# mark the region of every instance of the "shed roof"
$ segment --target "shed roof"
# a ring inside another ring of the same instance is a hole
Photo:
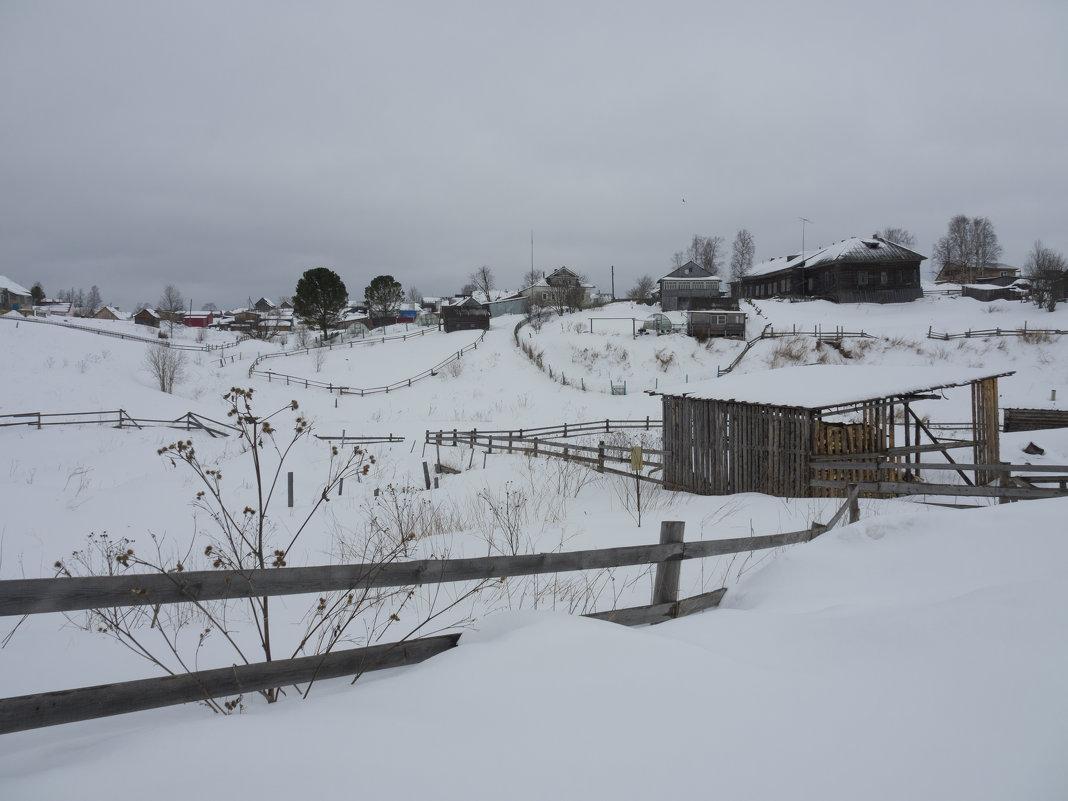
[[[924,366],[890,369],[883,367],[836,365],[813,365],[763,371],[756,373],[732,375],[704,381],[668,387],[654,394],[818,410],[894,397],[900,397],[970,384],[986,378],[1012,375],[1014,371],[1000,372],[970,368],[948,369],[941,367]]]

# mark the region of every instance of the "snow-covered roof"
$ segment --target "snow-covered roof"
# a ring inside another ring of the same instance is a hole
[[[748,374],[734,374],[704,381],[667,387],[654,394],[810,409],[821,409],[966,385],[985,378],[1012,375],[1014,372],[999,372],[970,368],[948,369],[941,367],[922,366],[893,368],[866,366],[830,365],[813,365],[777,369]]]
[[[713,274],[692,260],[669,272],[657,281],[670,280],[681,280],[696,281],[700,280],[717,281],[723,280],[717,275]]]
[[[13,281],[4,275],[0,275],[0,289],[6,289],[13,294],[28,296],[31,294],[30,290]]]
[[[795,254],[773,258],[755,265],[747,274],[747,277],[761,276],[796,267],[813,267],[837,261],[869,261],[873,262],[922,260],[926,257],[901,245],[877,238],[849,237],[826,247],[822,247]]]

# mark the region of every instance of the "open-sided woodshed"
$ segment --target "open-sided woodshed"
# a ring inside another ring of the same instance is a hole
[[[974,464],[994,464],[999,458],[997,378],[1013,374],[925,367],[894,369],[834,365],[798,367],[729,376],[662,391],[665,488],[709,495],[758,492],[781,497],[807,497],[843,494],[837,489],[812,488],[813,479],[874,481],[870,471],[819,469],[813,457],[875,455],[902,463],[889,477],[891,481],[907,474],[909,461],[921,452],[970,447]],[[911,407],[917,402],[943,398],[942,390],[970,386],[970,440],[940,441],[926,421]],[[976,470],[975,483],[984,484],[992,478]],[[919,444],[924,434],[932,443]]]

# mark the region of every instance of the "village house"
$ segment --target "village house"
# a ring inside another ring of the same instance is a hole
[[[557,269],[530,286],[520,290],[519,294],[529,299],[531,303],[544,307],[557,307],[575,310],[588,307],[591,303],[596,286],[584,281],[581,277],[564,266]]]
[[[721,278],[702,267],[693,261],[689,261],[658,280],[661,307],[665,311],[684,311],[692,309],[704,309],[717,308],[722,301]]]
[[[774,258],[757,265],[735,285],[735,296],[745,298],[821,298],[837,302],[862,303],[908,302],[923,296],[920,278],[920,264],[926,257],[898,244],[874,236],[869,238],[850,237],[832,245],[801,253]]]
[[[473,298],[468,297],[454,303],[443,303],[440,312],[440,317],[444,331],[448,333],[460,330],[473,330],[477,329],[490,330],[490,312],[488,308]]]
[[[5,276],[0,275],[0,313],[12,310],[27,311],[32,310],[33,302],[30,291]]]

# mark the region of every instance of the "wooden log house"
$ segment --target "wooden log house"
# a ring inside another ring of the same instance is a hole
[[[990,465],[999,461],[999,435],[997,378],[1013,374],[925,367],[911,368],[908,373],[872,367],[814,365],[724,377],[662,390],[663,416],[664,488],[708,495],[758,492],[780,497],[823,497],[844,495],[842,489],[812,488],[812,480],[875,481],[875,470],[819,469],[817,457],[866,455],[900,462],[902,467],[882,476],[883,481],[909,478],[908,460],[919,455],[919,449],[947,451],[954,447],[971,447],[974,465]],[[943,389],[970,387],[971,440],[941,444],[912,404],[943,398]],[[981,486],[995,477],[976,470],[973,481]],[[925,435],[933,444],[920,446],[921,435]]]

